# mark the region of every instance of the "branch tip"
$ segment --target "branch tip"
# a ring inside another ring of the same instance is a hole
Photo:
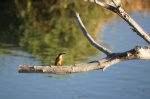
[[[120,8],[121,6],[121,0],[112,0],[112,1],[117,8]]]
[[[107,67],[103,67],[105,68],[102,68],[102,71],[105,71]]]
[[[94,0],[94,3],[97,3],[97,0]]]

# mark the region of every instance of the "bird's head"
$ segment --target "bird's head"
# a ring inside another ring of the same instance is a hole
[[[60,56],[64,54],[67,54],[65,53],[59,53],[58,56]]]

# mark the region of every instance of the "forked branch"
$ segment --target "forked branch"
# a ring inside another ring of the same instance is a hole
[[[148,43],[150,44],[150,35],[141,28],[129,15],[125,12],[123,8],[122,8],[120,3],[116,2],[116,0],[112,0],[115,5],[115,6],[108,4],[104,2],[101,2],[97,0],[94,0],[97,5],[98,3],[98,5],[107,9],[117,14],[123,19],[131,26],[133,31],[135,32]]]
[[[150,46],[146,46],[143,48],[139,46],[137,46],[134,48],[125,52],[119,53],[112,53],[111,51],[95,42],[89,34],[86,29],[82,22],[78,13],[75,13],[75,18],[84,35],[93,46],[99,50],[107,55],[107,57],[100,60],[87,63],[83,64],[76,64],[65,66],[37,66],[23,65],[19,65],[18,72],[21,73],[42,73],[59,74],[66,74],[80,72],[84,72],[92,70],[100,69],[104,70],[110,66],[112,66],[112,65],[123,61],[136,59],[141,60],[150,60]],[[150,38],[149,34],[146,33],[131,17],[121,8],[121,4],[115,0],[111,0],[114,2],[115,6],[113,6],[109,4],[101,2],[100,2],[97,0],[95,0],[95,3],[116,13],[117,14],[127,22],[137,34],[143,38],[146,42],[150,44]]]

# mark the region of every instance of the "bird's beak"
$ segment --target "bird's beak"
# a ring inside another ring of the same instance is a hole
[[[61,54],[65,54],[67,53],[63,53]]]

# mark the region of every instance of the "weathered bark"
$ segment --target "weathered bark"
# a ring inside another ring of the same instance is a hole
[[[76,14],[74,16],[76,20],[82,31],[84,35],[87,39],[93,46],[107,55],[111,54],[111,51],[101,45],[100,45],[94,41],[92,37],[90,36],[85,27],[80,18],[78,13],[74,13]]]
[[[150,44],[150,35],[146,32],[132,19],[124,10],[121,6],[121,4],[116,2],[116,0],[112,0],[115,5],[115,6],[105,3],[101,2],[97,0],[94,0],[96,4],[100,5],[100,6],[105,8],[117,14],[129,24],[132,28],[131,29],[136,33],[148,43]]]
[[[84,35],[91,44],[92,45],[96,48],[102,52],[107,55],[107,57],[100,60],[87,63],[83,64],[77,64],[66,66],[37,66],[23,65],[19,65],[19,69],[18,72],[21,73],[43,73],[60,74],[66,74],[80,72],[84,72],[92,70],[101,69],[104,71],[107,68],[112,65],[123,61],[136,59],[141,60],[150,60],[150,46],[146,46],[143,48],[139,46],[137,46],[134,48],[128,51],[120,53],[113,53],[109,50],[103,46],[95,42],[89,34],[86,29],[80,18],[79,14],[77,13],[75,13],[75,18]],[[121,8],[121,4],[115,0],[111,0],[114,2],[115,6],[110,5],[106,3],[98,2],[100,1],[95,0],[95,3],[116,13],[128,23],[136,33],[148,43],[150,44],[150,38],[149,34],[144,31],[127,13]]]
[[[113,65],[114,64],[127,60],[139,59],[146,60],[150,59],[150,49],[149,47],[141,48],[140,46],[136,46],[135,48],[125,52],[121,53],[113,53],[108,56],[105,58],[98,61],[95,61],[83,64],[77,64],[66,66],[37,66],[23,65],[19,65],[19,69],[18,72],[21,73],[42,73],[59,74],[67,74],[71,73],[84,72],[94,70],[100,69],[104,70],[108,67]]]

